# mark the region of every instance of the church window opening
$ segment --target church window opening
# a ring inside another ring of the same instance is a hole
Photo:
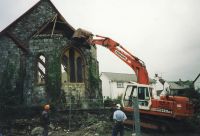
[[[44,56],[45,55],[40,55],[37,59],[37,84],[39,84],[41,85],[45,84],[46,80],[45,82],[46,76],[46,60]]]

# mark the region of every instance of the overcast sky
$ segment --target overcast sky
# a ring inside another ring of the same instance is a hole
[[[72,25],[75,29],[82,28],[97,34],[110,37],[119,43],[136,56],[145,62],[150,78],[154,77],[154,74],[157,73],[167,80],[177,80],[180,78],[183,80],[194,80],[200,72],[200,0],[51,0],[59,11],[64,17],[68,23]],[[0,31],[1,31],[25,12],[36,3],[40,0],[0,0]],[[100,46],[99,45],[97,50],[100,72],[133,73],[133,70],[120,60],[108,50]]]

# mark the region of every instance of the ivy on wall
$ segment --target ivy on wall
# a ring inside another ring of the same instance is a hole
[[[92,57],[90,57],[89,62],[89,84],[90,82],[89,89],[90,87],[89,94],[89,98],[94,98],[96,97],[96,93],[100,92],[99,91],[99,87],[100,79],[98,74],[97,71],[96,60],[95,61],[95,63]],[[96,92],[97,91],[99,92]],[[99,97],[99,94],[98,95]]]
[[[57,104],[61,101],[58,99],[60,96],[61,91],[60,88],[61,84],[60,86],[61,73],[60,68],[60,63],[59,63],[60,61],[58,56],[59,56],[57,52],[55,51],[54,51],[49,58],[52,58],[49,64],[48,65],[48,70],[47,68],[48,73],[47,76],[48,74],[47,80],[48,84],[47,85],[47,89],[46,91],[48,95],[48,98],[51,103],[56,105]]]
[[[0,83],[0,105],[9,105],[18,104],[19,100],[18,102],[19,96],[17,92],[13,87],[12,84],[13,79],[14,81],[15,65],[11,63],[8,61],[6,65],[6,67],[2,74],[2,79]]]

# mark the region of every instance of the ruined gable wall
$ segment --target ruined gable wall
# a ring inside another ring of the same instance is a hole
[[[4,99],[5,100],[1,99],[4,103],[9,103],[14,104],[23,102],[24,96],[23,97],[24,85],[24,80],[26,71],[24,71],[26,66],[25,59],[25,54],[27,54],[29,43],[28,45],[29,39],[33,34],[34,33],[45,23],[49,21],[56,13],[52,7],[51,6],[49,2],[45,1],[39,4],[28,13],[24,14],[23,17],[20,18],[16,21],[0,35],[0,48],[1,46],[0,54],[1,52],[0,61],[0,81],[1,85],[0,90],[1,95]],[[17,47],[22,46],[27,50],[25,51]],[[16,98],[16,103],[15,101]]]
[[[45,99],[48,98],[52,101],[58,102],[61,97],[61,80],[60,65],[61,57],[63,50],[69,46],[73,46],[72,41],[66,37],[55,35],[51,36],[50,34],[45,35],[33,36],[40,28],[46,24],[56,15],[56,11],[54,9],[48,1],[43,1],[34,8],[28,13],[18,20],[8,28],[4,35],[1,35],[0,40],[1,51],[0,61],[1,59],[0,74],[0,82],[4,81],[3,78],[3,70],[10,76],[9,74],[11,70],[13,71],[12,77],[8,79],[10,84],[5,83],[5,86],[11,86],[11,91],[18,90],[19,98],[18,103],[22,102],[23,104],[30,105],[36,105],[44,103],[49,100]],[[86,62],[85,66],[85,86],[80,86],[75,84],[74,88],[78,90],[84,90],[83,97],[91,97],[96,98],[100,93],[98,87],[95,87],[98,81],[98,64],[96,58],[96,50],[90,50],[80,46],[79,48],[83,54]],[[35,85],[35,77],[36,59],[39,53],[44,55],[47,59],[47,79],[45,88],[41,88]],[[27,52],[18,47],[18,43],[14,42],[12,38],[16,40],[27,49]],[[9,61],[13,65],[12,69],[7,67],[4,65]],[[48,90],[48,94],[44,93]]]

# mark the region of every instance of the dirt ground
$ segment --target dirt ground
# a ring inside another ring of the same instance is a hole
[[[52,132],[50,136],[111,136],[112,134],[112,127],[111,127],[104,123],[107,123],[105,122],[99,122],[101,123],[94,124],[85,128],[80,128],[79,130],[71,131],[66,131],[60,130],[53,132]],[[199,134],[197,133],[184,133],[180,132],[176,133],[174,132],[172,133],[162,132],[147,130],[143,130],[142,129],[141,136],[199,136]],[[125,127],[125,135],[123,136],[132,136],[134,135],[132,130],[129,128]]]
[[[74,112],[70,117],[70,119],[68,113],[60,114],[54,114],[51,118],[51,123],[49,127],[49,136],[111,136],[112,134],[112,130],[113,122],[111,118],[110,120],[110,113],[102,114],[92,114],[85,112]],[[40,126],[40,121],[39,117],[28,118],[21,119],[17,119],[6,122],[0,122],[0,132],[3,133],[3,136],[41,136],[42,130]],[[183,131],[175,132],[167,132],[169,131],[162,132],[158,130],[154,130],[142,129],[141,132],[141,136],[199,136],[199,133],[197,132],[192,131],[188,132]],[[129,127],[125,126],[125,135],[123,136],[132,136],[133,132],[132,128],[130,125]]]
[[[97,121],[93,122],[85,122],[88,124],[83,124],[78,128],[71,128],[73,129],[69,130],[68,123],[64,124],[67,126],[65,126],[58,124],[51,124],[49,128],[49,136],[111,136],[112,134],[112,122],[110,121]],[[41,136],[42,130],[43,129],[39,126],[25,126],[21,124],[21,126],[19,125],[14,128],[10,129],[10,132],[4,133],[4,135],[2,136]],[[195,133],[193,132],[161,132],[157,130],[148,130],[142,129],[141,132],[141,136],[199,136],[199,135],[196,131]],[[125,135],[123,136],[132,136],[133,132],[132,128],[130,127],[126,127],[125,125]],[[35,121],[31,122],[28,123],[34,123]],[[34,130],[34,129],[36,129],[35,133]]]
[[[65,132],[61,130],[62,131],[59,131],[51,133],[51,136],[111,136],[112,134],[112,130],[110,129],[109,131],[102,133],[98,133],[98,131],[94,131],[94,124],[93,126],[86,128],[71,132]],[[141,136],[199,136],[199,134],[197,133],[180,133],[182,132],[176,133],[170,133],[164,132],[166,133],[154,131],[149,132],[148,130],[141,132]],[[123,136],[132,136],[135,134],[132,132],[133,131],[126,128],[125,129],[125,135]]]

